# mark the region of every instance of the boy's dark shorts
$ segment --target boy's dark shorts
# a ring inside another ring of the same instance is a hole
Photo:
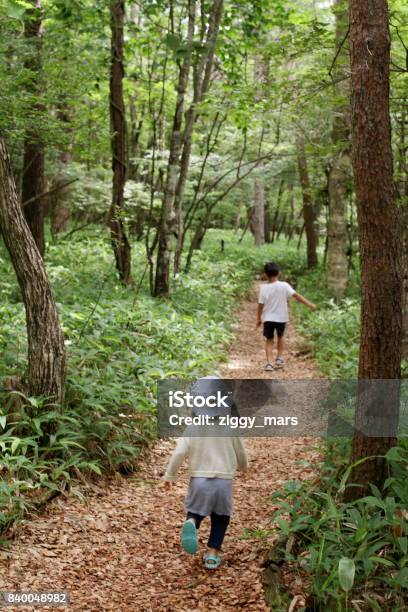
[[[267,321],[263,323],[263,336],[267,339],[274,339],[274,332],[276,328],[276,330],[278,337],[283,337],[285,330],[286,323],[278,322]]]

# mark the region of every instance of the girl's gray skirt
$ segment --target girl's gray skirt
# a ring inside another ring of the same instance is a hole
[[[185,511],[200,515],[204,517],[209,515],[213,512],[217,514],[230,516],[232,511],[232,479],[197,477],[191,477],[185,501]]]

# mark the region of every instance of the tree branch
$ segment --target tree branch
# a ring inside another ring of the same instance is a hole
[[[79,180],[79,178],[75,178],[61,185],[57,185],[57,186],[51,189],[41,193],[29,199],[22,203],[23,208],[29,204],[51,194],[63,189],[73,183]]]

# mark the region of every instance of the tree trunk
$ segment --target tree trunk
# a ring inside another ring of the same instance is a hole
[[[113,173],[112,184],[112,201],[108,216],[108,226],[110,230],[111,240],[117,270],[122,281],[126,284],[131,283],[131,250],[124,226],[123,219],[124,190],[126,179],[127,163],[126,140],[126,127],[125,110],[123,94],[124,60],[124,29],[125,7],[124,0],[111,0],[110,7],[111,43],[110,90],[110,102],[112,169]]]
[[[336,24],[336,49],[338,53],[334,77],[336,84],[334,89],[336,100],[333,110],[334,115],[332,133],[334,152],[329,178],[329,211],[327,237],[328,286],[335,297],[339,298],[343,297],[347,285],[348,277],[346,212],[346,206],[352,172],[350,154],[350,125],[349,82],[347,78],[349,71],[349,59],[345,41],[348,30],[348,10],[346,0],[336,0],[335,6]]]
[[[292,182],[289,187],[289,206],[290,208],[288,225],[287,232],[288,244],[292,238],[295,227],[295,200],[294,185]]]
[[[262,246],[265,242],[265,208],[264,185],[262,176],[255,177],[254,186],[254,204],[253,227],[254,237],[256,246]]]
[[[315,267],[318,263],[317,250],[318,239],[316,229],[316,218],[311,193],[306,155],[303,136],[301,132],[297,129],[296,134],[296,141],[298,168],[303,200],[303,211],[304,226],[306,234],[307,246],[307,264],[309,268]]]
[[[191,65],[192,49],[195,27],[195,15],[196,9],[195,0],[188,0],[188,31],[185,55],[179,69],[176,104],[169,150],[166,181],[163,197],[160,222],[158,230],[158,247],[154,291],[154,296],[167,295],[170,289],[170,272],[171,246],[172,236],[176,234],[176,216],[174,206],[178,180],[179,164],[182,142],[182,127],[184,103]]]
[[[269,189],[265,194],[264,218],[264,243],[271,243],[271,223],[270,204],[270,200]]]
[[[402,312],[402,345],[401,350],[403,359],[408,359],[408,193],[407,193],[403,202],[402,215],[402,263],[403,289]]]
[[[199,59],[193,68],[194,93],[192,103],[186,114],[186,122],[183,137],[183,149],[180,164],[180,171],[176,188],[174,204],[177,223],[177,242],[174,261],[174,270],[176,274],[179,269],[184,241],[184,235],[182,201],[190,163],[192,140],[194,125],[198,117],[198,106],[204,99],[209,89],[214,59],[215,51],[223,9],[223,0],[214,0],[213,4],[210,10],[209,18],[208,31],[205,42],[206,53],[199,54]]]
[[[0,228],[21,288],[26,312],[28,343],[28,393],[33,396],[45,396],[60,403],[63,399],[66,369],[64,339],[50,285],[42,259],[19,204],[16,189],[6,148],[4,142],[0,138]]]
[[[51,190],[56,190],[49,195],[49,210],[51,225],[51,233],[54,235],[67,231],[69,222],[71,218],[71,211],[69,203],[71,194],[71,190],[70,185],[66,185],[70,179],[69,173],[67,171],[71,163],[72,157],[68,146],[60,151],[59,158],[60,168],[58,173],[53,177],[51,185]],[[71,133],[70,122],[71,122],[69,109],[64,99],[62,99],[59,106],[58,113],[58,117],[63,125],[64,132],[69,134]]]
[[[252,220],[252,229],[255,241],[255,246],[262,246],[265,242],[265,194],[262,165],[254,179],[254,212]],[[256,103],[261,103],[264,92],[265,86],[268,82],[269,70],[269,62],[263,57],[257,54],[254,59],[254,82],[256,86],[255,99]]]
[[[185,271],[187,272],[190,268],[193,255],[195,250],[199,250],[207,230],[207,226],[204,220],[198,224],[192,238],[189,249],[186,262]]]
[[[275,239],[275,235],[278,229],[278,224],[280,213],[280,209],[283,195],[284,191],[285,182],[282,178],[279,183],[276,202],[276,207],[273,218],[272,222],[271,233],[272,231],[271,238],[271,242],[273,243]]]
[[[135,181],[141,180],[139,173],[141,150],[140,139],[144,122],[143,113],[139,119],[136,112],[136,102],[134,98],[130,97],[129,102],[130,128],[128,155],[128,178]]]
[[[397,384],[389,385],[390,381],[400,378],[401,344],[401,306],[400,237],[393,172],[393,162],[389,108],[389,83],[390,39],[387,0],[371,0],[369,4],[358,0],[350,0],[350,48],[352,83],[352,157],[355,182],[359,232],[362,298],[361,315],[361,336],[358,379],[365,385],[368,379],[381,379],[374,397],[371,393],[369,406],[361,393],[356,414],[356,431],[353,438],[351,463],[367,457],[383,455],[395,444],[399,410],[399,388]],[[352,469],[350,482],[360,486],[346,489],[346,500],[356,499],[368,491],[368,484],[372,483],[381,488],[388,474],[386,461],[379,456],[365,461]],[[385,409],[386,420],[382,435],[376,426],[375,436],[369,437],[360,434],[361,423],[372,417],[378,420],[375,410],[379,406]],[[384,399],[384,385],[388,389]]]
[[[34,117],[30,120],[26,131],[24,144],[22,188],[22,202],[25,217],[39,251],[43,257],[45,250],[44,223],[45,214],[44,199],[37,197],[45,191],[44,168],[44,147],[38,126],[40,122],[38,115],[43,110],[43,106],[39,99],[42,87],[41,81],[42,65],[41,55],[42,39],[42,6],[40,0],[31,0],[32,8],[27,10],[24,26],[24,37],[28,45],[27,58],[24,64],[25,69],[29,75],[28,93],[32,96],[33,101],[30,114]],[[24,206],[28,200],[32,201]]]
[[[282,219],[277,232],[276,239],[278,240],[281,234],[284,230],[286,224],[287,214],[288,213],[283,213]]]
[[[403,311],[402,328],[403,332],[402,343],[402,358],[408,359],[408,177],[407,156],[406,127],[408,124],[407,100],[403,98],[402,102],[403,108],[400,120],[399,162],[399,179],[398,183],[399,189],[399,199],[401,203],[402,231],[402,263],[403,285]]]

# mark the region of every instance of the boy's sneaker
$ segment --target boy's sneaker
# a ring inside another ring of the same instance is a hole
[[[272,364],[268,363],[267,363],[264,369],[264,371],[273,371],[274,368]]]
[[[278,357],[275,362],[275,366],[278,368],[282,368],[284,365],[284,359],[280,357]]]

